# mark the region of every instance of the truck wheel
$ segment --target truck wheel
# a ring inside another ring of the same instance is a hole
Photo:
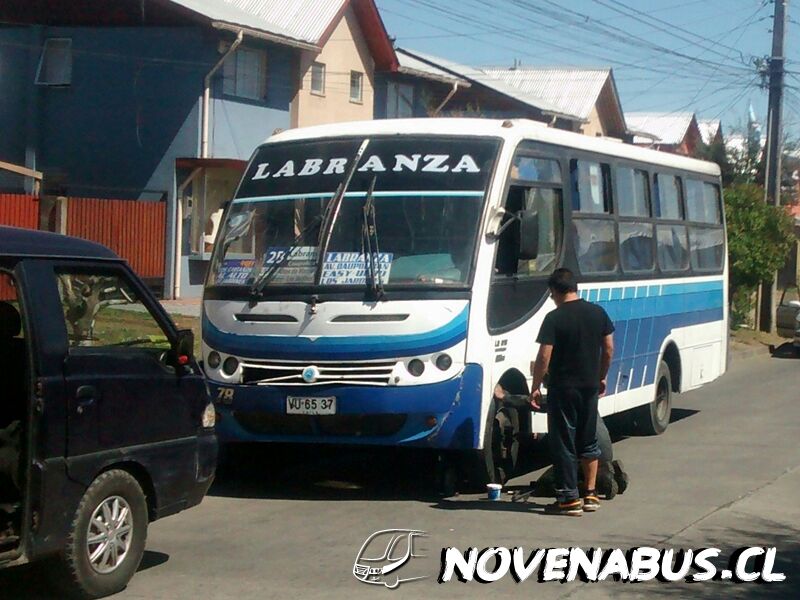
[[[145,496],[137,480],[126,471],[116,469],[105,472],[98,476],[86,491],[74,515],[63,554],[59,559],[61,575],[59,582],[65,593],[75,598],[99,598],[116,593],[124,589],[138,568],[144,551],[148,524],[148,514]]]
[[[644,435],[660,435],[666,430],[670,422],[671,410],[671,396],[672,390],[670,370],[666,362],[660,361],[655,381],[655,396],[652,402],[635,409],[633,415],[636,432]]]
[[[493,399],[490,405],[489,411],[485,425],[484,448],[470,453],[466,470],[469,488],[478,491],[482,491],[488,483],[499,483],[503,484],[512,477],[517,464],[519,449],[519,413],[512,407],[504,407],[498,410],[497,402]]]

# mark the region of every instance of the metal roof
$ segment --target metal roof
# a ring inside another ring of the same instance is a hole
[[[315,45],[319,43],[334,19],[344,8],[348,0],[169,0],[173,2],[217,22],[245,27],[283,37]]]
[[[509,84],[524,93],[546,101],[564,113],[576,115],[584,119],[588,119],[604,86],[611,75],[611,69],[552,68],[518,67],[512,68],[488,67],[482,69],[487,75]]]
[[[469,82],[462,78],[448,71],[439,68],[414,56],[414,55],[402,49],[397,48],[395,52],[399,63],[399,72],[423,78],[450,83],[456,83],[468,87],[470,86]]]
[[[698,120],[698,125],[703,142],[707,145],[711,144],[717,134],[721,129],[721,122],[718,118],[714,120]]]
[[[596,137],[549,127],[543,123],[527,119],[441,118],[417,118],[413,119],[384,119],[330,124],[290,129],[274,135],[266,141],[272,143],[318,139],[331,137],[429,135],[494,137],[505,139],[510,152],[521,139],[535,140],[550,144],[606,154],[715,176],[719,176],[720,170],[717,164],[667,152],[645,148],[600,137]]]
[[[10,227],[0,226],[0,256],[66,257],[77,258],[108,259],[120,260],[116,254],[106,247],[100,244],[82,239],[48,232]]]
[[[533,96],[508,83],[489,75],[480,69],[453,62],[449,60],[415,51],[396,49],[417,60],[473,83],[477,83],[498,93],[504,95],[543,112],[552,115],[575,121],[583,121],[584,119],[578,115],[564,111],[554,104],[545,99]]]
[[[629,112],[625,114],[626,123],[631,130],[647,133],[656,138],[656,142],[662,144],[676,145],[682,142],[694,117],[694,113],[690,112],[667,113],[647,112]],[[652,143],[653,141],[650,137],[634,136],[634,143]]]

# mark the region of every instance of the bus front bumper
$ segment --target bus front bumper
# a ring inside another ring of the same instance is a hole
[[[284,386],[222,385],[209,380],[218,413],[216,429],[220,442],[249,442],[264,441],[425,447],[447,449],[466,449],[478,447],[481,427],[482,367],[469,363],[459,376],[444,382],[415,386]],[[336,414],[320,416],[287,414],[287,396],[336,398]]]

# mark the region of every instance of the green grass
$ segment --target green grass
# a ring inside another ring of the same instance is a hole
[[[145,313],[108,307],[100,310],[95,321],[95,337],[110,345],[128,340],[150,337],[153,341],[150,347],[158,347],[169,348],[169,343],[165,341],[162,330],[150,315]],[[179,329],[191,329],[195,336],[194,352],[199,357],[200,349],[200,318],[181,315],[170,315]]]

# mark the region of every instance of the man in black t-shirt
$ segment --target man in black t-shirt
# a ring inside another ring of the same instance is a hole
[[[598,412],[598,396],[606,392],[606,377],[613,353],[613,325],[603,308],[580,299],[577,294],[577,285],[573,273],[567,269],[556,269],[549,279],[548,285],[557,308],[545,316],[537,340],[540,345],[536,360],[530,365],[533,378],[531,402],[534,409],[538,409],[542,395],[540,389],[544,376],[548,375],[548,391],[547,406],[549,439],[555,470],[557,501],[546,508],[548,513],[576,516],[597,510],[599,502],[595,489],[599,452],[596,435]],[[577,483],[577,461],[580,457],[586,489],[581,500]]]

